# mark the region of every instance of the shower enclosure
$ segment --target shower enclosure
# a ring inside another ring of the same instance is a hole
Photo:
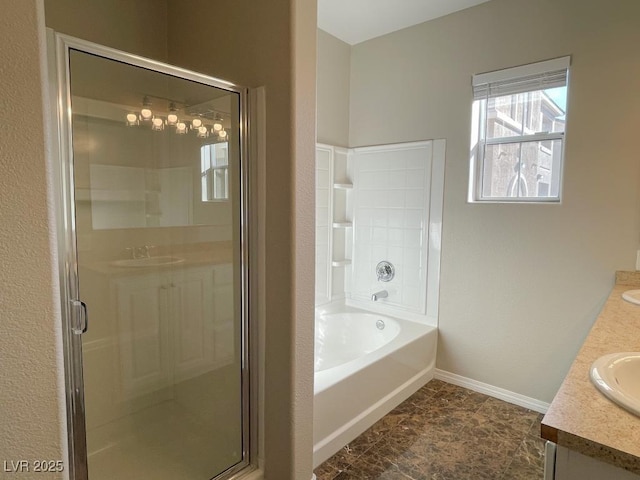
[[[51,58],[56,58],[56,108],[59,131],[59,160],[55,169],[58,197],[60,269],[69,427],[70,478],[97,480],[153,478],[157,480],[204,480],[230,477],[249,465],[248,340],[247,164],[245,156],[246,90],[211,77],[49,32]]]

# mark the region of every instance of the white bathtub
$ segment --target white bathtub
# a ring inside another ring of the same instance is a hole
[[[436,328],[418,323],[348,308],[346,312],[316,315],[314,410],[314,468],[355,438],[431,379],[434,373],[437,336]]]

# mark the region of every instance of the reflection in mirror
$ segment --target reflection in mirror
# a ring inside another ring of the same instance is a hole
[[[72,101],[74,154],[76,160],[77,200],[84,202],[93,230],[141,227],[164,227],[206,224],[210,211],[214,210],[216,215],[225,214],[215,203],[229,199],[229,159],[237,145],[237,138],[230,141],[230,133],[238,124],[236,94],[186,81],[178,82],[174,79],[149,79],[150,71],[135,72],[136,85],[127,93],[117,81],[107,87],[104,82],[96,82],[96,75],[87,72],[99,72],[110,79],[117,79],[128,73],[125,65],[114,63],[112,72],[108,72],[98,57],[86,55],[82,57],[75,56],[74,80]],[[226,223],[231,224],[230,210],[226,206]]]
[[[228,142],[221,142],[216,144],[204,145],[201,148],[201,175],[202,179],[201,186],[202,202],[224,201],[228,200]]]

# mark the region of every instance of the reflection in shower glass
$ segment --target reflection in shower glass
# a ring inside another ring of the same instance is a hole
[[[157,480],[206,480],[244,461],[243,444],[241,299],[239,94],[233,92],[73,50],[70,55],[75,216],[80,298],[87,304],[90,324],[82,339],[83,370],[89,479],[94,480],[120,480],[150,478]],[[206,169],[202,154],[208,152]]]
[[[201,149],[201,169],[202,183],[201,187],[202,197],[202,201],[223,201],[228,200],[228,146],[226,142],[221,142],[213,144],[203,145]]]

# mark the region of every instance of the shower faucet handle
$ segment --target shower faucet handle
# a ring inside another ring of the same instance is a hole
[[[395,275],[395,268],[390,262],[386,261],[382,261],[377,264],[376,269],[376,273],[378,281],[387,282],[391,281]]]

